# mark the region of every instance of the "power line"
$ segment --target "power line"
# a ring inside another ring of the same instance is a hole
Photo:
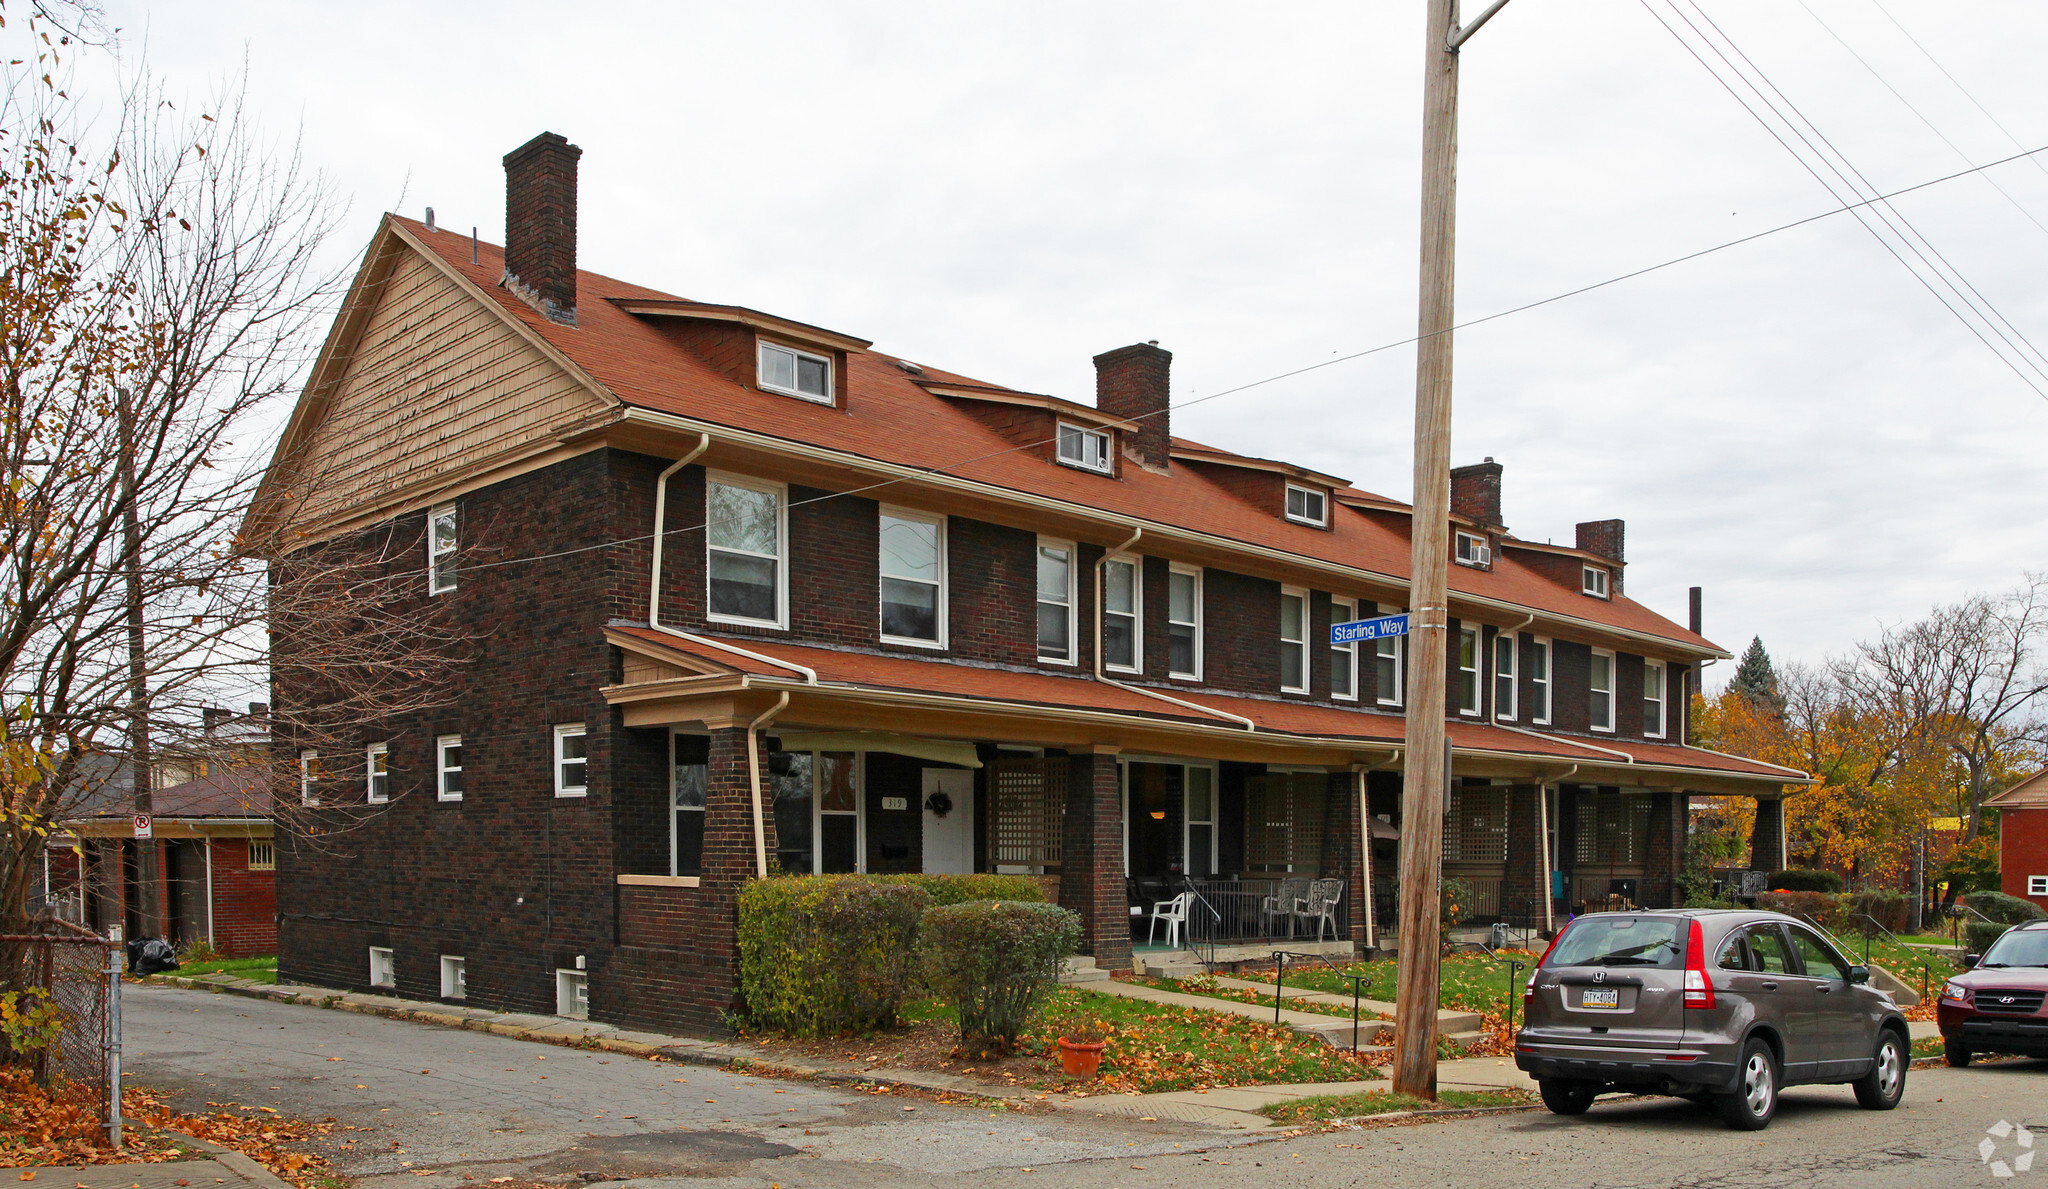
[[[2044,390],[2041,381],[2048,380],[2048,373],[2033,359],[2028,357],[1992,319],[1974,305],[1958,285],[1933,264],[1911,238],[1892,225],[1891,219],[1895,218],[1910,229],[1911,225],[1885,200],[1886,196],[1879,196],[1847,206],[1860,224],[1904,267],[1954,316],[1996,356],[2010,368],[2017,376],[2040,396],[2048,400],[2048,390]],[[1774,139],[1838,201],[1842,199],[1842,192],[1822,174],[1819,168],[1787,140],[1784,134],[1753,104],[1742,95],[1700,52],[1690,41],[1659,14],[1647,0],[1639,0],[1646,11],[1707,71],[1709,75],[1731,95],[1759,124]],[[1669,0],[1665,0],[1676,18],[1693,31],[1713,54],[1719,57],[1728,68],[1758,99],[1770,113],[1785,124],[1789,132],[1798,139],[1840,180],[1842,187],[1861,198],[1863,190],[1853,182],[1808,139],[1793,120],[1778,109],[1762,91],[1706,34]],[[1983,328],[1936,287],[1936,281],[1947,287],[1955,297],[1984,323]],[[1884,225],[1884,230],[1880,230],[1862,213],[1865,207],[1874,208],[1877,215]],[[1986,333],[1987,330],[2002,341],[2013,354],[2019,356],[2017,360],[1993,343]],[[1926,267],[1927,272],[1933,274],[1931,278],[1907,260],[1904,253],[1910,253]],[[1758,69],[1757,74],[1776,92],[1777,88]],[[1843,163],[1854,173],[1854,168],[1844,156]],[[1886,231],[1899,240],[1897,245],[1887,236]],[[2004,321],[2002,315],[1997,315],[1994,306],[1991,313],[1997,316],[1998,321]],[[2022,365],[2033,370],[2034,376],[2029,375]],[[1820,136],[1817,128],[1812,128],[1815,135]],[[1808,127],[1812,129],[1811,121],[1805,121]],[[1741,54],[1739,47],[1735,47],[1737,55]],[[1961,285],[1969,286],[1966,278]],[[1712,24],[1702,11],[1702,17]],[[2019,335],[2015,327],[2012,335]],[[1920,238],[1922,243],[1926,243],[1924,236]],[[1868,185],[1867,178],[1862,184]],[[1919,235],[1914,229],[1914,237]],[[1804,121],[1803,113],[1799,118]],[[1756,69],[1752,61],[1751,68]],[[1840,156],[1838,149],[1835,155]],[[2040,354],[2036,349],[2035,356]]]
[[[1457,323],[1442,333],[1453,333],[1547,306],[1862,208],[2015,162],[2048,153],[2048,144],[1811,215],[1565,291]],[[1123,419],[1135,422],[1417,343],[1423,336],[1414,335],[1290,370],[1171,405],[1167,409]],[[651,533],[548,553],[458,566],[457,574],[528,562],[551,560],[616,546],[651,541]],[[1042,448],[1056,440],[1051,438],[922,468],[920,474],[939,474],[1020,451]],[[899,477],[791,503],[790,507],[866,493],[909,481],[911,477]],[[689,533],[708,528],[708,521],[686,527],[666,529],[664,535]]]
[[[1885,7],[1881,0],[1872,0],[1873,4],[1958,90],[2003,133],[2016,148],[2023,148],[2022,142],[1952,73]],[[2037,158],[2031,158],[2037,169],[2048,175],[2048,163],[2044,163]]]

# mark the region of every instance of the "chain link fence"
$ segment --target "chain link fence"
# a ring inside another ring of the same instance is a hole
[[[0,993],[14,992],[18,1011],[37,1004],[45,997],[55,1012],[55,1037],[47,1043],[16,1052],[0,1041],[0,1060],[26,1067],[58,1102],[73,1106],[82,1114],[99,1119],[111,1141],[119,1144],[120,963],[117,944],[63,922],[45,922],[41,933],[0,936]]]

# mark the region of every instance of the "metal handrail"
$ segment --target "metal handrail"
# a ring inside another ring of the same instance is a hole
[[[1182,883],[1184,893],[1190,897],[1188,905],[1191,910],[1197,903],[1208,912],[1212,921],[1219,927],[1223,919],[1220,910],[1207,899],[1190,878],[1183,876]],[[1207,957],[1203,958],[1201,945],[1191,921],[1183,923],[1187,925],[1187,939],[1189,948],[1204,965],[1212,969],[1215,965],[1218,946],[1217,940],[1213,935],[1207,939]]]

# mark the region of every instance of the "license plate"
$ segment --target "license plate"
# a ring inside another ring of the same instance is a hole
[[[1618,1007],[1619,1001],[1618,989],[1609,988],[1605,989],[1589,988],[1582,991],[1580,1006],[1590,1008],[1611,1008]]]

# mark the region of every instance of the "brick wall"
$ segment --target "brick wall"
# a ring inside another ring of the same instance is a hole
[[[247,839],[217,839],[212,841],[213,944],[231,958],[269,955],[277,952],[277,887],[275,870],[252,871],[249,867],[249,844]]]
[[[2028,877],[2048,877],[2048,807],[2016,807],[2001,810],[2000,834],[2002,890],[2008,894],[2026,899],[2040,907],[2048,910],[2048,896],[2028,894]]]
[[[1072,756],[1059,903],[1081,914],[1084,932],[1083,951],[1094,956],[1099,967],[1114,970],[1128,967],[1131,959],[1128,902],[1124,887],[1121,815],[1118,786],[1118,767],[1115,755],[1079,754]]]

